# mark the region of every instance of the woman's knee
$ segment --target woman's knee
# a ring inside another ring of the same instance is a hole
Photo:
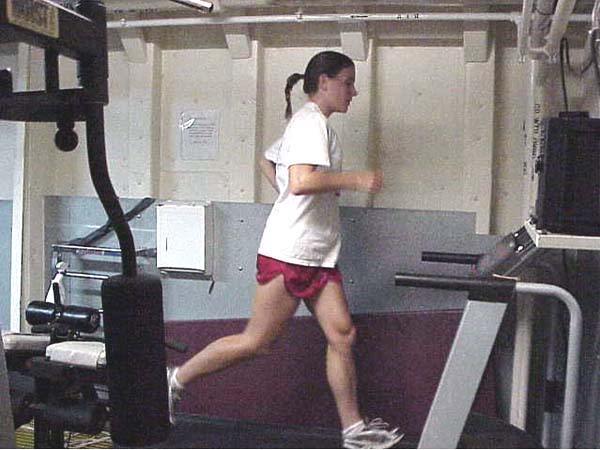
[[[347,323],[345,324],[340,324],[334,327],[326,333],[329,346],[330,346],[339,351],[351,351],[352,348],[356,341],[357,332],[355,326],[351,323]]]
[[[263,355],[270,353],[272,341],[261,337],[245,333],[241,335],[243,352],[246,358],[250,358]]]

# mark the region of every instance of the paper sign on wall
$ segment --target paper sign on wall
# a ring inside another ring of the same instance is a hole
[[[217,158],[218,150],[219,120],[219,110],[203,110],[201,111],[188,111],[181,113],[179,123],[181,139],[180,150],[180,159],[185,160],[213,160]]]

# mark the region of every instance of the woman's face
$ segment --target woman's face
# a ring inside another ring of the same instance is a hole
[[[328,77],[324,75],[325,79],[323,85],[323,91],[326,101],[326,111],[323,111],[327,116],[334,112],[338,112],[343,113],[347,112],[349,106],[352,100],[358,93],[355,87],[355,68],[353,66],[342,69],[335,77]]]

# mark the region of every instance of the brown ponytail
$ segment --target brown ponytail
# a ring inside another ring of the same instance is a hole
[[[294,73],[287,78],[286,86],[284,91],[285,93],[286,104],[285,117],[287,119],[291,118],[292,114],[291,97],[291,91],[293,87],[299,80],[304,78],[304,74]]]

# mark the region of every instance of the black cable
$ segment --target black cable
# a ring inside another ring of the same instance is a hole
[[[575,71],[570,65],[570,61],[568,64],[569,71],[576,74],[577,76],[581,76],[585,74],[593,64],[593,58],[591,55],[590,58],[586,65],[579,71]],[[592,46],[593,44],[591,34],[590,35],[590,42]],[[566,57],[569,57],[568,53]]]
[[[592,65],[593,63],[593,61],[590,57],[590,60],[584,68],[578,73],[574,71],[572,72],[576,73],[581,76],[582,75],[586,73]]]
[[[590,61],[580,70],[576,70],[572,67],[570,59],[570,51],[569,44],[567,38],[563,38],[561,41],[561,45],[560,49],[561,53],[561,64],[562,66],[563,48],[564,44],[565,55],[566,56],[567,68],[569,72],[574,74],[577,76],[582,76],[591,67],[593,62],[593,58],[590,58]],[[563,42],[564,39],[564,43]]]
[[[564,111],[569,112],[568,98],[566,82],[565,71],[565,55],[570,68],[569,48],[567,39],[563,37],[560,42],[560,67],[562,90],[563,95]]]
[[[113,226],[121,248],[122,269],[124,276],[134,277],[137,272],[135,246],[131,231],[111,182],[107,166],[105,142],[103,105],[98,103],[85,104],[86,132],[89,168],[94,187],[110,221]]]
[[[91,19],[102,31],[102,36],[104,47],[101,55],[92,57],[82,56],[79,61],[78,68],[80,82],[86,93],[86,99],[83,108],[86,126],[86,134],[89,169],[94,187],[117,236],[121,250],[122,270],[124,277],[135,277],[137,273],[135,246],[132,233],[128,224],[109,176],[107,164],[104,125],[104,105],[108,103],[108,51],[106,47],[106,8],[101,0],[80,0],[77,4],[77,12]]]

